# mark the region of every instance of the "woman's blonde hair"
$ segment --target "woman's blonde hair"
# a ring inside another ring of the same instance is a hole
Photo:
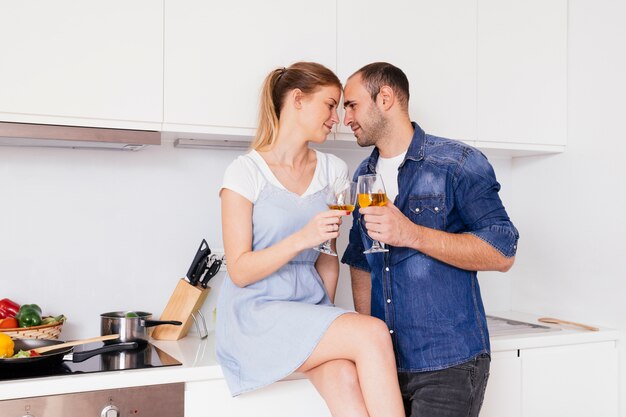
[[[331,70],[320,64],[312,62],[297,62],[287,68],[278,68],[269,73],[264,82],[260,98],[259,121],[256,135],[251,147],[256,150],[260,150],[272,147],[277,140],[280,113],[284,103],[284,99],[288,92],[294,89],[299,89],[305,94],[315,93],[320,87],[335,86],[341,89],[341,84],[338,78]]]

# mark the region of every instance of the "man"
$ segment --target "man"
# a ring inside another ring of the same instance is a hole
[[[519,235],[508,216],[498,195],[500,187],[490,164],[481,152],[463,143],[426,134],[408,115],[409,85],[406,75],[398,68],[388,63],[374,63],[361,68],[349,78],[344,90],[345,124],[351,128],[360,146],[374,146],[371,155],[360,164],[354,176],[375,173],[382,175],[388,198],[386,206],[361,208],[354,212],[349,244],[341,262],[350,265],[355,308],[359,313],[371,314],[385,321],[393,340],[399,379],[407,416],[434,417],[478,416],[489,373],[490,347],[485,315],[478,284],[476,270],[507,271],[513,264]],[[373,238],[383,243],[389,252],[364,255],[363,251],[371,246]]]

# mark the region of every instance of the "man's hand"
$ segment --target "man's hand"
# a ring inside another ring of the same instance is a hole
[[[398,247],[413,247],[417,236],[416,225],[412,222],[392,203],[388,201],[385,206],[372,206],[365,208],[360,208],[359,213],[364,215],[365,226],[371,238],[390,245]]]
[[[380,207],[376,206],[361,208],[359,212],[364,215],[365,226],[370,237],[386,244],[398,247],[408,247],[419,251],[433,258],[461,269],[473,271],[485,271],[485,270],[506,272],[514,263],[514,257],[507,258],[488,243],[469,233],[451,233],[429,228],[415,224],[409,219],[395,206],[390,201],[384,206]]]

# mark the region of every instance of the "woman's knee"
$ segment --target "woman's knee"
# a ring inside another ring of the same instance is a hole
[[[333,379],[338,386],[345,387],[358,386],[359,384],[357,369],[353,361],[347,360],[334,360],[329,368],[329,375],[326,375]]]
[[[377,347],[382,350],[392,350],[392,345],[390,332],[385,322],[377,318],[373,317],[369,317],[366,323],[366,329],[367,337],[369,341],[373,346]]]
[[[307,376],[325,398],[340,391],[345,392],[359,386],[358,374],[355,363],[350,360],[344,359],[336,359],[325,363],[305,373]]]

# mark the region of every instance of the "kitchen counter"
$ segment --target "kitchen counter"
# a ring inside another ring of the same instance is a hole
[[[90,391],[98,390],[182,382],[190,382],[211,379],[223,378],[223,374],[216,360],[214,350],[214,333],[210,333],[207,339],[202,340],[194,334],[177,341],[150,341],[155,345],[178,360],[182,365],[165,367],[103,372],[34,378],[4,381],[0,381],[0,400]]]
[[[609,341],[615,341],[619,339],[620,334],[618,330],[600,327],[598,331],[589,331],[574,326],[556,325],[544,323],[540,323],[536,320],[541,316],[531,314],[512,311],[491,313],[488,315],[540,325],[559,330],[547,332],[534,332],[497,336],[491,335],[490,339],[492,352],[496,352],[557,346]]]
[[[119,388],[180,382],[191,382],[224,378],[216,359],[214,348],[214,333],[210,333],[207,339],[201,340],[193,334],[178,341],[152,341],[155,345],[180,361],[183,365],[158,368],[104,372],[80,375],[70,375],[8,381],[0,381],[0,400]],[[619,340],[619,331],[603,328],[596,332],[570,327],[545,324],[550,327],[560,328],[562,330],[537,333],[510,334],[491,337],[492,352],[598,342]],[[502,312],[489,315],[537,324],[537,316],[514,312]],[[303,376],[295,374],[288,379],[299,379]]]

